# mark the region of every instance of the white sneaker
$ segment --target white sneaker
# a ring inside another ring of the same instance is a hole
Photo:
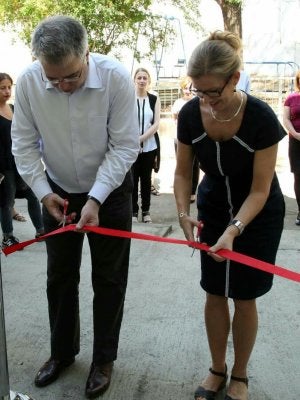
[[[142,221],[145,223],[152,223],[152,218],[151,220],[150,214],[147,214],[142,216]]]

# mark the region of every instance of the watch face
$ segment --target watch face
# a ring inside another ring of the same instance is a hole
[[[244,229],[244,225],[241,221],[237,220],[233,220],[232,223],[232,225],[236,226],[239,230],[241,235],[241,233],[242,233]]]

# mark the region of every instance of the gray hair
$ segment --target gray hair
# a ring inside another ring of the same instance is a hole
[[[31,44],[33,57],[51,64],[55,64],[62,63],[67,58],[74,56],[79,58],[83,58],[88,48],[88,42],[86,28],[78,21],[70,16],[57,15],[44,20],[38,25],[34,31]]]
[[[198,78],[204,75],[213,74],[223,77],[228,77],[241,68],[240,50],[242,46],[240,38],[234,33],[226,31],[215,31],[205,40],[196,47],[193,52],[188,63],[188,67],[187,74],[192,78]]]

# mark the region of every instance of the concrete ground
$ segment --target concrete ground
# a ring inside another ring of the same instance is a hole
[[[202,377],[206,375],[210,362],[203,318],[204,292],[199,286],[200,272],[199,257],[196,253],[191,258],[191,249],[184,246],[137,240],[132,240],[130,271],[124,318],[121,333],[118,359],[115,364],[111,386],[102,398],[108,400],[193,400],[193,393]],[[92,342],[92,295],[89,252],[85,243],[82,265],[80,290],[81,334],[81,351],[74,364],[63,372],[59,380],[42,389],[35,387],[33,381],[36,372],[49,355],[49,334],[46,297],[45,293],[46,273],[45,243],[37,243],[7,257],[1,256],[10,383],[12,390],[30,394],[36,400],[84,399],[84,388],[91,360]],[[249,366],[249,400],[300,400],[300,284],[275,277],[273,290],[258,300],[260,326],[256,344]],[[163,154],[162,167],[155,180],[163,194],[152,197],[152,225],[137,223],[132,227],[134,231],[164,236],[168,231],[170,237],[183,239],[183,234],[178,225],[172,187],[174,164],[172,136],[162,130],[161,137]],[[297,210],[283,148],[279,155],[278,173],[284,190],[287,209],[284,229],[276,264],[300,272],[299,243],[300,228],[293,224]],[[30,220],[25,223],[14,222],[15,233],[22,241],[34,237],[34,230]],[[17,208],[28,218],[26,203],[22,200],[17,200]],[[227,361],[229,368],[232,364],[232,339],[230,338]],[[196,208],[193,203],[192,212],[196,214]]]

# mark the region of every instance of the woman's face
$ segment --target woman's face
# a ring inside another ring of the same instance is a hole
[[[199,97],[204,104],[208,104],[213,110],[219,111],[225,108],[232,101],[234,94],[235,86],[237,82],[235,76],[233,75],[226,79],[220,77],[216,75],[206,75],[196,79],[192,79],[192,89],[193,93]]]
[[[141,71],[137,73],[135,77],[135,83],[137,88],[140,89],[147,89],[150,83],[150,79],[147,73],[143,71]]]
[[[186,84],[182,89],[183,97],[185,99],[191,99],[193,96],[193,94],[190,90],[191,83]]]
[[[2,79],[4,80],[0,81],[0,103],[4,103],[8,101],[10,99],[11,95],[12,84],[10,80],[8,79]]]

